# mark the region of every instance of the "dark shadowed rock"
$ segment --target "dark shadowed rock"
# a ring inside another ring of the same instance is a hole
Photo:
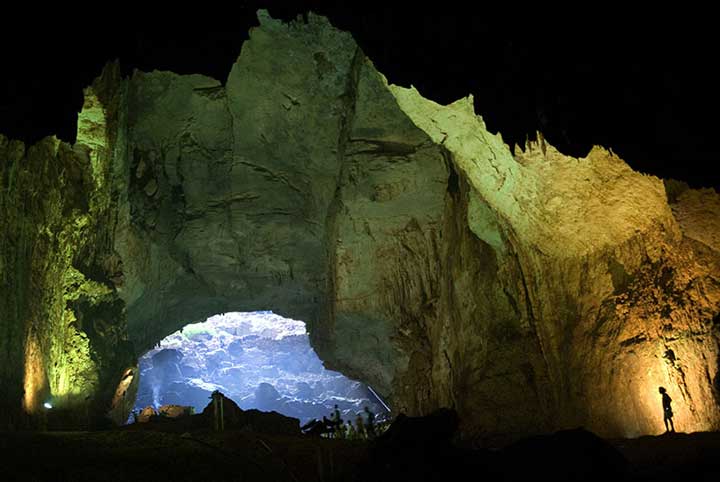
[[[457,412],[451,409],[443,408],[423,417],[409,417],[403,414],[399,414],[386,431],[378,437],[376,444],[386,450],[392,448],[403,450],[409,447],[418,446],[446,444],[450,443],[458,427],[459,421]]]
[[[183,359],[183,354],[179,351],[175,349],[163,349],[156,353],[152,357],[153,366],[165,365],[171,363],[177,364]]]
[[[186,381],[178,381],[162,386],[159,392],[161,402],[165,404],[189,405],[197,407],[204,406],[212,391],[197,386],[185,380]]]
[[[464,480],[483,480],[491,472],[492,458],[488,451],[470,451],[457,448],[452,442],[459,424],[457,411],[450,409],[440,409],[424,417],[409,417],[402,414],[398,415],[389,428],[372,443],[370,454],[370,461],[363,474],[366,480],[371,478],[384,481],[411,480],[433,481]]]
[[[624,478],[627,467],[626,459],[610,444],[589,431],[583,429],[563,430],[550,435],[535,436],[516,442],[502,450],[499,465],[502,474],[507,480],[532,481],[573,480],[571,481],[594,480],[612,481]]]
[[[300,424],[298,419],[285,416],[275,412],[265,412],[257,410],[241,410],[236,403],[227,397],[223,397],[223,405],[226,429],[244,429],[261,433],[283,434],[288,435],[300,435]],[[201,415],[205,421],[206,427],[211,427],[213,418],[213,406],[212,401],[205,408]]]

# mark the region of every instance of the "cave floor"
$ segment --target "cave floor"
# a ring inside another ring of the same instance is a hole
[[[99,432],[47,432],[0,434],[0,480],[105,481],[131,481],[144,480],[161,481],[268,480],[287,481],[323,480],[330,478],[349,479],[344,468],[360,464],[365,452],[365,442],[272,435],[230,431],[219,434],[208,432],[186,434],[149,431],[112,430]]]
[[[633,480],[682,480],[686,482],[695,482],[707,480],[720,480],[720,432],[697,432],[692,434],[680,433],[675,433],[658,436],[647,436],[631,439],[610,440],[611,444],[620,451],[629,462]]]
[[[219,434],[208,432],[185,433],[122,429],[96,432],[0,432],[0,481],[136,481],[141,480],[164,481],[220,481],[263,480],[288,481],[371,480],[359,475],[368,462],[368,446],[366,442],[251,433],[246,431],[229,431]],[[720,480],[720,433],[678,434],[609,441],[628,459],[630,469],[627,480],[684,480],[689,481]]]

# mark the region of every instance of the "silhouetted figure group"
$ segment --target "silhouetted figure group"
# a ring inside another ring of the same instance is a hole
[[[315,436],[355,440],[362,439],[373,439],[376,435],[376,429],[375,416],[368,407],[364,408],[365,417],[364,419],[362,413],[358,413],[354,425],[351,420],[343,421],[337,404],[335,406],[330,418],[323,416],[322,420],[314,419],[301,427],[301,431],[305,434]]]
[[[674,424],[672,419],[673,415],[671,405],[672,399],[667,393],[666,389],[663,386],[659,387],[659,392],[662,396],[662,402],[664,417],[664,422],[666,429],[666,433],[671,432],[675,432]]]

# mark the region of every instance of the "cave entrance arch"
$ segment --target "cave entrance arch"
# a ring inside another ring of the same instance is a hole
[[[375,413],[382,415],[390,410],[370,387],[361,382],[349,379],[340,373],[326,369],[311,346],[304,322],[282,317],[270,311],[244,313],[234,312],[215,315],[200,323],[190,324],[165,338],[139,359],[140,380],[134,410],[138,412],[151,405],[156,411],[163,405],[191,406],[198,414],[209,404],[211,392],[218,390],[236,402],[240,408],[273,411],[300,419],[301,423],[330,414],[336,403],[344,419],[352,419],[367,406]]]

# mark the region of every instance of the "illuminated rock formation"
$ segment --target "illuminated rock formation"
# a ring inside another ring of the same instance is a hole
[[[122,335],[126,327],[137,354],[184,325],[220,312],[268,309],[307,322],[313,344],[327,366],[369,383],[398,410],[421,415],[444,405],[458,409],[465,436],[518,435],[580,425],[606,436],[627,436],[663,430],[659,385],[666,386],[674,402],[678,430],[720,429],[718,373],[720,292],[720,201],[715,191],[673,191],[670,204],[662,180],[634,172],[614,154],[598,147],[579,160],[559,153],[541,137],[514,152],[475,115],[470,98],[443,107],[421,97],[417,91],[388,85],[348,34],[333,29],[324,18],[310,15],[307,23],[283,24],[260,12],[261,26],[253,30],[226,83],[198,75],[182,76],[167,72],[138,73],[123,81],[110,68],[88,94],[76,150],[49,140],[30,150],[27,159],[55,169],[44,175],[28,168],[22,189],[5,189],[0,207],[13,228],[2,230],[3,314],[3,325],[29,346],[7,345],[3,379],[13,379],[25,363],[43,364],[51,380],[52,350],[31,336],[52,338],[71,295],[58,296],[61,276],[94,280],[83,294],[89,305],[75,305],[74,318],[96,319],[91,300],[105,299],[118,315],[105,324]],[[57,228],[35,229],[50,222],[39,205],[30,209],[40,217],[27,226],[18,218],[25,197],[42,189],[58,193]],[[17,245],[42,249],[44,232],[60,233],[65,225],[78,239],[61,258],[62,244],[39,257],[14,255]],[[3,141],[2,186],[15,186],[22,148]],[[90,392],[119,382],[128,362],[115,361],[112,370],[81,378]],[[8,404],[22,396],[21,379],[7,396]],[[52,285],[52,302],[30,294]],[[90,346],[105,354],[102,343],[89,336]],[[88,208],[92,214],[85,223],[77,221]],[[88,333],[84,321],[77,336]]]
[[[124,304],[118,297],[110,278],[113,272],[112,221],[114,214],[109,194],[109,169],[115,132],[104,123],[115,116],[110,109],[113,91],[105,83],[118,84],[111,67],[106,76],[86,91],[85,109],[79,120],[78,142],[73,148],[53,138],[48,138],[29,148],[0,136],[0,207],[0,330],[0,429],[34,426],[89,426],[103,416],[113,404],[112,399],[123,374],[134,362],[134,351],[127,338]],[[53,409],[53,416],[47,417],[45,404]],[[127,398],[132,398],[132,386],[127,386]],[[32,417],[20,416],[21,410]]]
[[[431,325],[444,327],[427,340],[449,338],[448,349],[435,342],[432,361],[448,357],[447,368],[439,371],[435,362],[432,382],[451,396],[438,401],[444,405],[463,397],[471,404],[463,412],[476,412],[477,431],[498,424],[524,432],[543,419],[550,427],[584,425],[604,435],[636,435],[661,431],[658,386],[672,387],[677,405],[676,418],[688,431],[717,427],[718,334],[716,321],[720,292],[718,282],[718,250],[712,246],[718,227],[717,193],[690,191],[680,196],[675,211],[681,224],[673,217],[661,180],[636,173],[617,157],[597,147],[584,160],[565,157],[541,139],[512,155],[498,137],[488,135],[469,101],[442,108],[420,97],[415,91],[391,87],[401,108],[414,122],[451,153],[456,167],[467,184],[468,228],[491,248],[497,268],[494,274],[503,290],[492,303],[455,316],[470,288],[461,291]],[[484,343],[468,342],[468,336],[458,336],[473,318],[475,331],[498,323],[511,333],[512,346],[528,343],[524,356],[507,358],[502,342],[479,357],[453,354],[474,352],[494,337],[483,334]],[[517,312],[504,319],[489,310],[508,301]],[[471,374],[460,392],[451,383],[459,365],[461,373]],[[695,243],[681,234],[703,232],[704,244]]]

